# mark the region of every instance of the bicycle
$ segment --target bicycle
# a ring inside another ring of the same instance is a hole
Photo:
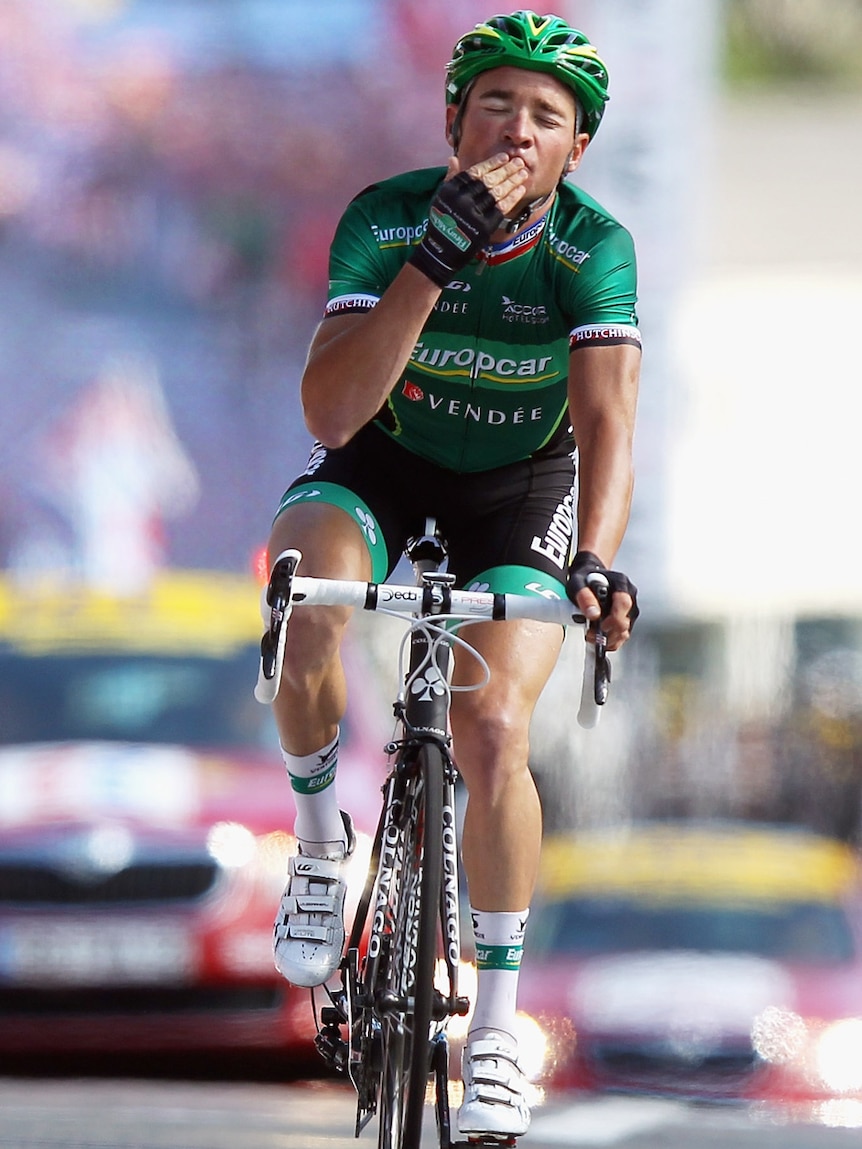
[[[316,1045],[328,1066],[347,1074],[357,1093],[356,1137],[379,1111],[378,1149],[419,1149],[429,1080],[432,1084],[440,1149],[513,1146],[515,1141],[492,1136],[452,1142],[448,1094],[448,1020],[469,1013],[469,1000],[459,992],[458,971],[461,955],[455,793],[457,770],[450,751],[448,716],[450,698],[449,665],[453,647],[467,650],[485,666],[482,682],[462,689],[478,689],[490,679],[489,667],[457,631],[472,622],[518,618],[592,627],[579,714],[581,725],[593,726],[609,692],[610,670],[600,626],[588,623],[567,599],[454,590],[455,576],[441,571],[447,552],[433,520],[426,520],[424,533],[409,540],[405,550],[417,580],[408,586],[298,576],[299,551],[287,551],[276,560],[265,596],[270,621],[261,643],[261,665],[256,695],[260,701],[273,701],[279,685],[290,614],[297,605],[344,605],[412,618],[399,652],[400,691],[393,707],[399,734],[383,748],[391,761],[365,885],[359,900],[340,966],[341,988],[324,987],[330,1002],[318,1012],[314,989],[310,992],[318,1031]],[[609,600],[607,579],[593,574],[590,585],[603,603]],[[409,639],[406,671],[403,656]]]

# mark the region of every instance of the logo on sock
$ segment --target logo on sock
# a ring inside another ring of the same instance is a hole
[[[523,945],[476,945],[476,964],[478,970],[494,969],[499,970],[519,970],[523,954]]]
[[[334,782],[337,768],[338,739],[327,751],[317,755],[318,764],[313,767],[311,776],[301,775],[288,771],[291,787],[294,792],[307,795],[314,794],[326,789]]]

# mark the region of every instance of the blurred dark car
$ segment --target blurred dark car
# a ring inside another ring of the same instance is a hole
[[[545,1084],[598,1091],[618,1090],[711,1099],[790,1101],[862,1098],[862,914],[859,859],[845,844],[795,828],[731,824],[667,824],[640,825],[617,832],[591,832],[546,843],[541,898],[531,917],[528,952],[521,975],[520,1007],[540,1026],[545,1040]]]
[[[304,1055],[311,1050],[313,1028],[308,992],[293,989],[273,970],[271,927],[294,842],[283,827],[292,825],[292,801],[269,709],[253,701],[261,627],[257,587],[249,580],[214,574],[173,573],[161,576],[144,596],[116,598],[74,587],[21,588],[0,580],[0,1065],[11,1068],[28,1055],[88,1052],[251,1051]],[[373,829],[378,812],[383,737],[363,723],[364,709],[355,706],[342,730],[340,790],[360,829]],[[355,872],[360,887],[368,837],[361,832]],[[349,665],[351,677],[369,689],[368,672]]]

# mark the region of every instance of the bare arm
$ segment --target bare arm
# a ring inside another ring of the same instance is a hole
[[[641,356],[638,348],[628,345],[576,349],[570,356],[569,377],[569,409],[578,450],[579,475],[577,519],[578,525],[578,549],[593,552],[606,566],[611,567],[627,526],[633,490],[632,451]],[[615,594],[613,614],[605,624],[610,648],[614,649],[626,640],[630,628],[627,616],[631,601],[628,595]],[[588,590],[578,596],[579,605],[585,610],[592,597]]]
[[[330,448],[343,446],[383,405],[406,365],[427,319],[442,291],[411,265],[405,265],[373,310],[362,314],[328,318],[321,323],[312,341],[301,384],[301,395],[306,424],[313,435]]]

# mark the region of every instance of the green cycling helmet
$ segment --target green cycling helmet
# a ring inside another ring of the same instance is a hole
[[[528,10],[521,10],[509,15],[494,16],[462,37],[455,46],[452,59],[447,67],[446,104],[458,104],[473,79],[484,71],[503,66],[511,66],[549,73],[572,90],[584,113],[584,128],[592,139],[598,128],[608,96],[608,76],[606,67],[585,35],[554,15],[540,15]]]

